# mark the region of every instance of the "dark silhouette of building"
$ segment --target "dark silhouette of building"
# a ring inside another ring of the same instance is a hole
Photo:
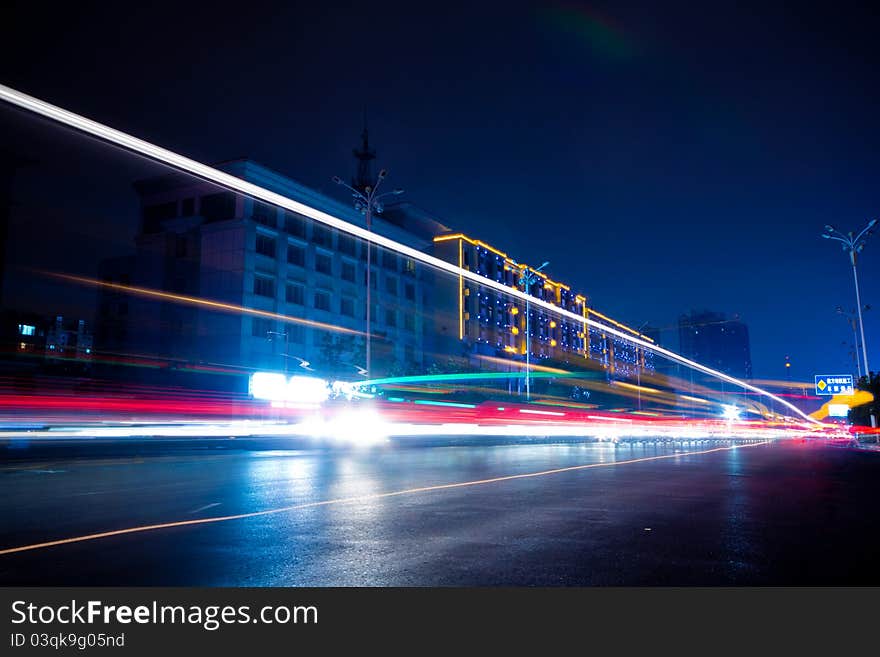
[[[688,358],[737,378],[749,380],[752,376],[752,368],[748,327],[736,316],[729,318],[723,313],[708,311],[693,311],[689,314],[680,316],[678,325],[679,333],[680,354]]]

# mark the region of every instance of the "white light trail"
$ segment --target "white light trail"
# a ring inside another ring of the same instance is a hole
[[[766,396],[811,423],[822,424],[789,402],[767,391],[691,360],[673,352],[591,319],[576,314],[518,290],[447,262],[274,192],[179,154],[0,84],[0,99],[19,107],[99,138],[224,187],[302,215],[363,240],[373,243],[456,276],[460,276],[484,287],[490,288],[573,321],[596,328],[716,378]]]
[[[233,437],[303,437],[355,445],[374,444],[389,438],[430,437],[576,437],[600,440],[643,439],[683,440],[711,438],[720,439],[772,440],[799,437],[834,438],[849,437],[846,431],[835,426],[822,424],[818,427],[805,423],[780,427],[718,422],[692,422],[685,426],[635,422],[631,420],[591,416],[595,420],[614,420],[610,422],[587,423],[581,422],[545,424],[482,424],[474,422],[416,423],[384,420],[378,415],[365,410],[352,410],[333,417],[310,416],[294,422],[253,420],[221,422],[155,423],[148,425],[92,425],[60,426],[45,430],[10,430],[2,432],[0,439],[54,440],[64,438],[94,439],[196,437],[228,438]]]

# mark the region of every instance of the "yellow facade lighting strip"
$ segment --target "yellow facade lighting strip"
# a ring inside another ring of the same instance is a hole
[[[475,246],[479,246],[488,250],[505,259],[509,259],[507,255],[488,244],[479,240],[476,240],[461,233],[454,233],[456,234],[444,235],[435,237],[433,241],[435,242],[443,242],[458,239],[466,241]]]
[[[456,233],[433,237],[433,242],[438,243],[454,240],[464,240],[472,245],[482,247],[499,256],[505,259],[505,264],[513,268],[518,268],[522,269],[527,268],[539,276],[552,285],[570,290],[569,286],[565,284],[551,280],[547,275],[542,272],[537,271],[525,264],[518,263],[510,258],[507,254],[480,240],[472,238],[462,233]]]
[[[0,99],[18,107],[47,118],[218,185],[301,215],[362,240],[393,251],[452,275],[458,275],[484,287],[491,288],[567,318],[581,321],[637,345],[648,348],[663,356],[721,380],[766,396],[808,422],[818,424],[823,424],[802,411],[790,402],[763,389],[692,360],[652,343],[591,319],[583,318],[572,312],[480,275],[366,229],[270,190],[156,145],[0,84]]]
[[[459,283],[458,287],[459,305],[459,340],[464,339],[464,300],[463,279],[460,273],[458,279]],[[463,244],[460,238],[458,243],[459,249],[459,269],[463,271]]]

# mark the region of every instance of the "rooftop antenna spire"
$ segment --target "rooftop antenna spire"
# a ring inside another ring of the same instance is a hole
[[[353,153],[357,161],[357,172],[355,177],[352,182],[352,186],[363,193],[367,187],[373,187],[374,185],[371,168],[371,163],[376,157],[375,149],[371,149],[369,145],[368,136],[367,113],[366,106],[364,106],[363,115],[363,130],[361,135],[362,141],[360,148],[354,148]]]

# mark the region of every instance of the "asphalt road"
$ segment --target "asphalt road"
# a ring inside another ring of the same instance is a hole
[[[0,549],[145,525],[295,508],[262,515],[130,533],[0,556],[0,585],[404,586],[417,585],[779,585],[880,584],[879,454],[805,443],[781,443],[702,453],[714,445],[615,447],[609,444],[467,444],[391,445],[368,450],[328,449],[281,440],[260,441],[224,440],[57,444],[45,446],[0,444]],[[514,479],[484,480],[584,465],[592,467]],[[467,486],[414,490],[463,482],[483,482]]]

